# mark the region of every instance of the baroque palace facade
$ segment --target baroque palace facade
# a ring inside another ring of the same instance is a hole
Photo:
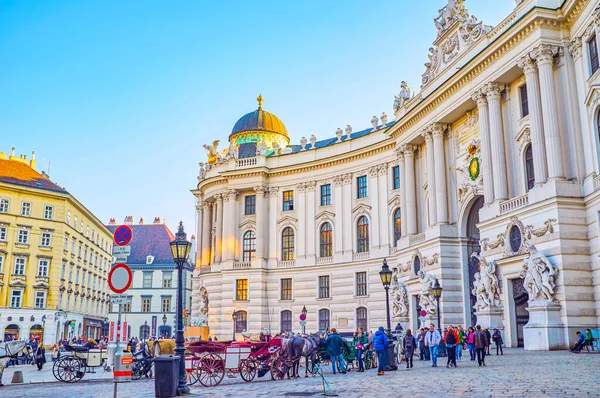
[[[308,332],[334,327],[348,333],[361,326],[371,330],[386,324],[385,293],[378,274],[385,258],[394,272],[390,291],[393,321],[414,329],[441,316],[443,324],[479,325],[500,328],[508,346],[539,350],[566,348],[575,331],[585,327],[598,328],[600,311],[600,178],[599,173],[600,79],[598,50],[600,10],[597,0],[518,0],[512,13],[495,27],[485,25],[467,11],[463,1],[450,0],[433,21],[438,35],[429,51],[420,91],[413,96],[404,81],[394,101],[394,119],[373,117],[371,128],[354,133],[349,125],[330,139],[302,138],[300,145],[291,145],[284,125],[278,118],[262,109],[262,96],[257,110],[242,117],[234,126],[228,149],[218,152],[218,141],[204,147],[210,156],[207,164],[201,162],[197,188],[191,192],[198,198],[198,245],[192,311],[194,324],[208,323],[212,335],[229,336],[232,331],[299,330],[298,317],[306,305]],[[437,279],[444,290],[438,308],[431,287]]]
[[[107,278],[112,256],[112,234],[88,209],[66,190],[53,182],[46,175],[35,170],[36,162],[33,155],[29,162],[25,156],[14,156],[14,147],[11,156],[0,151],[0,322],[1,340],[26,339],[34,335],[46,344],[52,344],[61,339],[84,335],[97,339],[102,333],[103,323],[108,312],[109,300]]]

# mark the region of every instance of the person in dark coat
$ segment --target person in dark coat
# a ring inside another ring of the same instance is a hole
[[[487,342],[487,338],[485,334],[481,329],[481,325],[477,325],[476,330],[474,334],[474,345],[476,349],[477,357],[478,362],[479,366],[486,366],[485,361],[486,350]]]
[[[500,350],[500,355],[503,355],[502,344],[503,346],[503,339],[501,334],[498,329],[494,329],[494,332],[492,336],[492,339],[496,345],[496,356]]]
[[[378,375],[384,375],[384,371],[386,367],[387,363],[386,352],[388,341],[387,336],[385,335],[383,326],[381,326],[376,332],[373,339],[373,345],[378,357]]]
[[[45,350],[43,344],[39,344],[35,352],[34,361],[35,359],[35,364],[37,365],[38,371],[41,371],[43,367],[43,364],[46,363],[45,352]]]
[[[486,337],[487,344],[486,347],[486,355],[492,355],[490,354],[491,338],[491,334],[489,330],[489,328],[487,328],[483,331]]]
[[[342,339],[335,328],[331,328],[331,333],[326,340],[325,344],[327,348],[327,352],[331,358],[332,364],[332,370],[334,375],[336,372],[336,363],[338,359],[340,368],[342,374],[346,373],[345,365],[342,353],[342,346],[344,343]]]
[[[407,365],[407,369],[413,367],[413,357],[415,348],[417,343],[415,338],[412,334],[411,329],[407,329],[406,334],[404,337],[403,346],[405,353],[406,361]]]

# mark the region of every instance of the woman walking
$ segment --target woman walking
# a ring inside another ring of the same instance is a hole
[[[447,358],[448,358],[446,367],[448,368],[452,367],[456,368],[456,346],[458,342],[458,336],[456,332],[452,326],[448,326],[446,334],[444,338],[444,342],[447,350]]]
[[[358,360],[359,368],[358,372],[364,372],[363,354],[368,343],[368,339],[367,336],[363,330],[363,328],[359,328],[358,333],[355,339],[355,343],[356,353]]]
[[[37,348],[35,352],[35,362],[39,371],[41,371],[43,367],[43,364],[46,363],[45,352],[44,346],[40,343]]]
[[[470,358],[471,362],[476,360],[476,351],[474,345],[474,331],[473,327],[469,327],[468,330],[467,341],[467,345],[469,350]]]
[[[407,368],[408,369],[413,367],[413,358],[414,352],[416,345],[416,339],[412,334],[411,329],[407,329],[405,337],[404,336],[403,346],[405,353]]]

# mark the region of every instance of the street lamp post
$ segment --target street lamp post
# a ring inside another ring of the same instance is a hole
[[[302,333],[303,335],[306,334],[305,331],[305,326],[307,311],[305,304],[301,312],[304,317],[304,319],[302,321]]]
[[[166,326],[167,318],[166,314],[165,312],[162,318],[163,326],[163,332],[164,334],[165,332],[164,328],[165,330],[166,328],[164,326]],[[167,336],[166,336],[164,337],[169,337]]]
[[[147,340],[148,338],[148,331],[147,320],[145,320],[144,325],[144,340]]]
[[[237,311],[235,311],[232,313],[233,327],[232,333],[233,333],[232,337],[232,341],[235,341],[236,339],[236,328],[237,318],[238,314]]]
[[[443,334],[441,326],[441,313],[440,300],[443,290],[439,283],[439,279],[436,279],[433,289],[433,295],[436,300],[437,304],[437,314],[438,328],[440,335],[442,339],[439,345],[439,356],[446,356],[446,352],[445,345],[443,339]]]
[[[183,330],[183,272],[184,266],[188,259],[191,247],[191,243],[186,239],[187,235],[184,231],[183,223],[180,220],[178,231],[175,236],[175,240],[171,241],[170,245],[173,258],[177,266],[178,274],[176,313],[176,336],[175,340],[176,346],[174,351],[180,359],[178,387],[178,395],[188,394],[190,391],[186,381],[185,358],[185,352]]]
[[[389,289],[391,282],[392,274],[393,274],[389,267],[385,258],[384,257],[382,268],[379,274],[384,288],[386,293],[386,305],[387,327],[387,334],[389,343],[387,349],[387,370],[396,370],[397,368],[395,364],[394,356],[394,345],[392,344],[391,323],[389,300]]]

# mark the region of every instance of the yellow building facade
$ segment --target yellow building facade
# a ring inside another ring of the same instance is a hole
[[[61,339],[76,336],[97,337],[101,335],[104,320],[107,315],[109,302],[107,277],[111,262],[112,244],[112,235],[100,220],[67,191],[50,180],[48,176],[35,170],[35,153],[30,161],[24,156],[14,156],[14,147],[10,157],[0,151],[0,331],[2,340],[21,339],[37,336],[48,345]]]

